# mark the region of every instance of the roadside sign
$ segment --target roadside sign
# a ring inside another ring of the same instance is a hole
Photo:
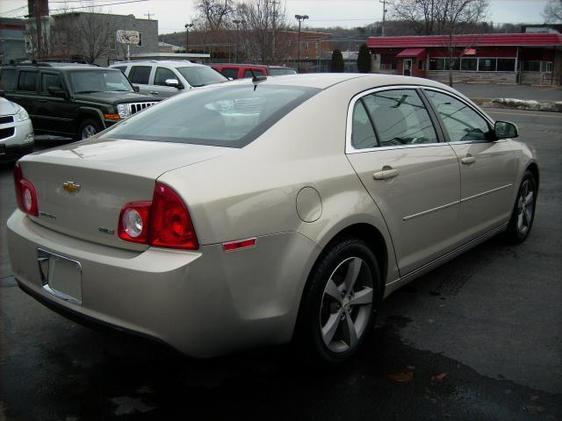
[[[138,31],[126,30],[117,30],[116,35],[116,40],[118,43],[132,45],[138,45],[140,42],[140,35]]]

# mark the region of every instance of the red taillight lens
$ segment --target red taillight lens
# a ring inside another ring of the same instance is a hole
[[[141,202],[133,202],[126,204],[124,208],[121,211],[119,219],[118,234],[120,238],[128,241],[142,243],[147,243],[150,229],[149,222],[151,203],[150,201],[143,201]]]
[[[150,241],[153,246],[179,248],[195,250],[199,248],[199,245],[189,212],[179,195],[170,187],[164,184],[157,182],[155,188],[152,207],[151,224],[151,237]]]
[[[118,234],[121,239],[128,241],[147,244],[159,247],[177,248],[195,250],[199,248],[198,242],[188,209],[178,194],[170,186],[156,182],[152,203],[148,201],[140,202],[132,202],[125,205],[121,211],[119,219]]]
[[[21,166],[17,163],[14,169],[14,178],[17,202],[20,209],[24,212],[33,216],[38,216],[38,207],[37,192],[33,184],[28,180],[24,178]]]

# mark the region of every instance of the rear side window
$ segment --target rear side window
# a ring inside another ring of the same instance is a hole
[[[487,141],[489,136],[490,128],[486,120],[470,107],[466,104],[448,95],[436,91],[426,90],[426,95],[430,100],[442,120],[451,142],[466,141]]]
[[[272,86],[262,85],[255,88],[253,83],[233,86],[195,90],[171,98],[134,116],[106,132],[102,137],[107,138],[170,142],[232,147],[243,147],[255,139],[288,113],[320,90],[315,88],[288,86]]]
[[[42,90],[43,92],[47,92],[49,88],[54,88],[63,89],[63,86],[61,82],[60,76],[57,74],[47,74],[43,73],[41,78],[42,80]]]
[[[353,115],[353,121],[351,141],[354,148],[359,149],[372,148],[378,146],[378,144],[373,127],[362,100],[360,100],[355,103]]]
[[[224,76],[228,78],[237,79],[238,77],[238,69],[232,68],[224,68],[221,72]]]
[[[21,71],[19,75],[18,84],[18,90],[29,91],[36,91],[37,81],[37,71]]]
[[[251,78],[253,77],[252,70],[254,74],[256,76],[261,76],[265,75],[265,72],[263,70],[259,69],[249,69],[244,72],[244,78]]]
[[[408,89],[392,90],[378,92],[364,96],[362,100],[374,124],[380,146],[404,145],[434,143],[438,142],[436,132],[428,112],[416,91]]]
[[[166,86],[165,81],[168,79],[173,79],[177,80],[178,79],[176,75],[170,70],[166,68],[160,67],[158,67],[156,71],[155,77],[154,80],[154,85],[157,85]]]
[[[149,84],[149,78],[151,71],[151,66],[133,66],[130,71],[129,75],[129,79],[131,83],[144,84]]]
[[[16,78],[17,74],[15,69],[3,69],[0,73],[0,89],[8,91],[11,91],[15,89],[16,85]]]

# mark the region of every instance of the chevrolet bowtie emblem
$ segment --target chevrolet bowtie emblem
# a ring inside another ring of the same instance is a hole
[[[76,183],[72,181],[67,181],[63,183],[63,186],[64,190],[70,193],[74,193],[80,190],[81,187],[80,184]]]

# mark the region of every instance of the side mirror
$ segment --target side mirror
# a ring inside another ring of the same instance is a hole
[[[170,87],[174,87],[178,89],[183,89],[183,87],[177,79],[166,79],[165,81],[165,85]]]
[[[134,92],[137,92],[137,94],[140,90],[139,86],[135,85],[132,85],[133,87]]]
[[[513,123],[505,121],[496,121],[494,127],[494,132],[496,140],[510,138],[518,138],[518,130],[517,126]]]
[[[68,98],[68,96],[67,92],[63,89],[59,87],[48,87],[47,90],[49,93],[50,94],[56,97],[58,97],[66,99]]]

